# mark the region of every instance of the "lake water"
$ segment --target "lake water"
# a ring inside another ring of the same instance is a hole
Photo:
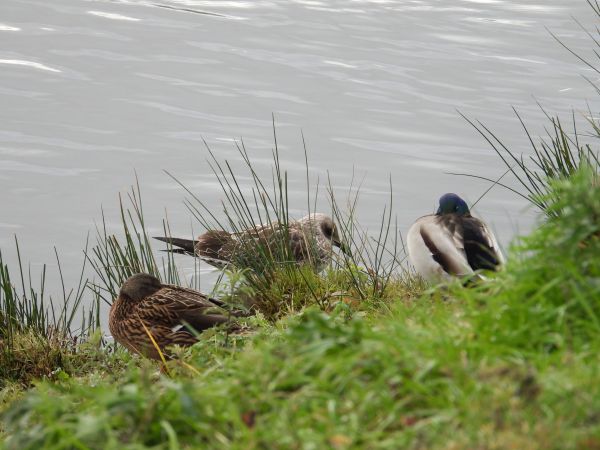
[[[173,234],[189,237],[192,225],[199,232],[183,202],[186,193],[162,171],[169,170],[219,215],[221,196],[206,160],[205,140],[219,158],[240,161],[233,140],[242,138],[259,170],[268,170],[273,142],[271,117],[274,113],[281,157],[290,174],[290,202],[295,216],[305,213],[304,158],[301,133],[306,137],[311,177],[323,184],[329,174],[336,189],[343,194],[353,175],[363,183],[357,218],[366,227],[373,227],[388,196],[390,175],[393,183],[393,205],[403,235],[416,217],[431,212],[439,195],[451,190],[474,202],[487,187],[485,182],[446,174],[464,172],[495,178],[506,170],[496,155],[457,111],[486,124],[517,152],[529,152],[527,141],[510,107],[516,107],[536,134],[547,124],[536,100],[551,112],[583,111],[595,93],[580,75],[591,73],[549,35],[549,29],[571,47],[589,56],[589,40],[571,16],[590,26],[597,22],[585,0],[422,0],[235,1],[157,0],[148,1],[2,0],[0,7],[0,199],[0,247],[7,262],[15,267],[14,233],[19,237],[23,259],[31,262],[33,273],[49,262],[51,279],[57,277],[53,247],[57,247],[68,284],[76,283],[86,237],[100,219],[103,206],[110,227],[118,223],[118,192],[126,192],[138,174],[149,230],[160,234],[166,209]],[[478,204],[475,213],[488,220],[506,247],[513,236],[531,227],[535,214],[520,198],[497,187]],[[209,290],[216,273],[208,271],[201,282]],[[188,274],[193,267],[190,257],[178,259]]]

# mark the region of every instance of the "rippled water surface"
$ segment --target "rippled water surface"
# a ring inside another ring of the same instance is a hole
[[[535,132],[542,132],[545,121],[536,100],[551,112],[583,111],[593,92],[581,75],[591,73],[550,36],[548,29],[573,48],[587,50],[590,42],[571,16],[590,26],[594,20],[585,1],[454,0],[208,1],[189,0],[167,1],[1,0],[0,7],[0,197],[0,247],[11,265],[16,262],[12,236],[18,234],[24,259],[36,266],[54,261],[53,246],[57,246],[68,282],[75,282],[87,233],[93,230],[103,206],[110,226],[117,223],[118,192],[125,192],[139,175],[149,229],[159,234],[166,208],[173,233],[189,236],[194,225],[183,203],[186,194],[162,170],[170,171],[219,213],[220,192],[207,164],[203,138],[219,158],[239,160],[233,140],[241,137],[259,168],[268,168],[273,139],[271,117],[275,117],[282,158],[289,171],[293,214],[302,216],[306,204],[301,131],[306,139],[312,177],[324,183],[328,171],[334,184],[342,193],[354,174],[363,184],[358,218],[366,227],[373,226],[388,196],[390,174],[394,191],[393,203],[403,235],[413,219],[430,211],[441,193],[454,190],[473,202],[488,186],[480,181],[445,174],[460,171],[496,178],[505,171],[498,158],[456,110],[487,124],[517,151],[530,151],[510,107],[517,107]],[[534,215],[516,195],[496,187],[478,205],[475,212],[489,220],[506,246],[514,234],[531,226]],[[208,274],[202,284],[209,287],[214,275]]]

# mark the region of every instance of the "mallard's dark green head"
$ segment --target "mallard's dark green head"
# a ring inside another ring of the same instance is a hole
[[[456,214],[462,216],[466,216],[470,215],[469,207],[464,200],[457,195],[453,193],[447,193],[442,196],[439,201],[439,207],[435,215],[452,214]]]

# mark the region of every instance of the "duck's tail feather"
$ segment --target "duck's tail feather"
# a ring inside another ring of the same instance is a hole
[[[155,239],[165,242],[172,247],[165,250],[166,251],[174,253],[186,254],[194,256],[195,254],[195,245],[196,241],[187,239],[167,237],[152,237]],[[177,247],[179,248],[172,248]]]

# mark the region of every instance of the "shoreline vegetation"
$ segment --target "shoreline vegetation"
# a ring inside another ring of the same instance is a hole
[[[382,210],[379,229],[371,236],[354,220],[360,190],[352,185],[348,198],[338,202],[329,183],[326,188],[331,214],[352,255],[339,254],[321,274],[291,262],[281,264],[265,253],[256,254],[250,270],[225,272],[212,294],[236,308],[253,304],[255,315],[237,319],[246,331],[235,335],[219,328],[203,331],[194,347],[173,350],[176,357],[162,365],[131,354],[105,337],[100,327],[100,304],[112,302],[125,278],[144,271],[170,284],[186,284],[169,252],[157,260],[147,231],[138,183],[120,203],[122,231],[118,236],[109,233],[103,216],[92,243],[87,243],[78,287],[68,290],[62,282],[62,302],[47,297],[45,267],[37,279],[22,262],[17,239],[18,268],[9,268],[0,254],[0,449],[276,448],[389,449],[600,449],[600,161],[592,143],[600,137],[600,124],[590,112],[585,130],[580,132],[574,113],[571,131],[559,118],[548,116],[550,133],[539,144],[520,119],[533,150],[529,161],[511,151],[487,126],[465,117],[494,149],[520,185],[519,190],[489,179],[524,197],[541,211],[537,228],[512,242],[505,267],[490,279],[464,287],[460,280],[441,286],[428,286],[406,267],[402,238],[389,205]],[[288,223],[287,174],[280,162],[275,134],[272,179],[260,178],[242,142],[238,147],[251,187],[242,189],[240,174],[209,151],[209,163],[223,191],[223,210],[210,212],[199,197],[186,188],[188,210],[203,227],[239,231],[260,223]],[[311,185],[306,161],[307,213],[314,213],[318,190]],[[600,18],[600,7],[595,0],[587,1]],[[95,274],[92,280],[85,279],[87,267]],[[166,219],[163,236],[172,236]],[[56,254],[61,281],[63,269]],[[600,42],[592,36],[595,51]],[[586,63],[600,74],[594,63]]]

